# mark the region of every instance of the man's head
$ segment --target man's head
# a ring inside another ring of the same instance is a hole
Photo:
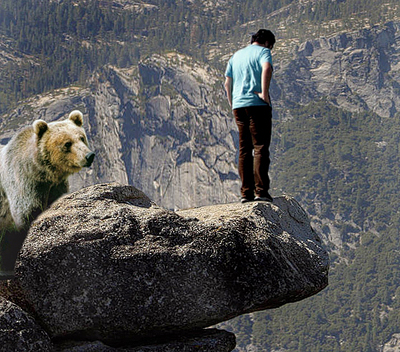
[[[275,37],[273,33],[269,30],[264,29],[260,29],[257,33],[253,34],[251,40],[251,44],[256,43],[263,45],[266,45],[269,49],[273,49],[272,48],[275,43]]]

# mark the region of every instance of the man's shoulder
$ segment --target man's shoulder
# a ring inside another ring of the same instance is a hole
[[[240,60],[250,55],[250,54],[252,50],[250,44],[249,46],[242,48],[237,51],[232,55],[231,60],[234,61]]]
[[[237,51],[233,56],[236,57],[252,56],[257,55],[255,56],[263,55],[267,54],[266,55],[270,54],[270,50],[264,47],[257,45],[249,45]]]

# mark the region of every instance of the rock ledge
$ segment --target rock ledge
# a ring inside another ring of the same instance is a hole
[[[116,184],[102,184],[89,187],[61,198],[35,221],[21,251],[16,270],[16,280],[0,287],[4,296],[29,312],[54,341],[75,340],[98,341],[107,345],[124,344],[136,345],[167,336],[182,336],[243,314],[275,307],[306,298],[322,290],[328,283],[328,257],[317,235],[311,227],[307,215],[293,198],[285,197],[276,198],[273,204],[261,202],[225,204],[173,212],[159,207],[140,191],[133,187]],[[217,351],[232,351],[232,337],[225,338],[228,347]]]

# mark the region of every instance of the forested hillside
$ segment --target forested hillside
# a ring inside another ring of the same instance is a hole
[[[3,0],[0,5],[0,25],[1,47],[8,56],[2,57],[6,67],[0,74],[0,112],[5,111],[9,106],[22,98],[73,83],[83,83],[95,69],[106,64],[114,64],[120,67],[126,67],[153,53],[160,53],[166,50],[175,50],[205,59],[211,47],[217,43],[224,43],[235,25],[240,25],[260,14],[258,7],[265,13],[279,8],[292,0],[266,1],[246,4],[238,3],[229,6],[223,1],[205,6],[202,1],[189,2],[184,0],[172,1],[157,0],[142,2],[133,2],[125,7],[116,1],[103,1],[93,0],[81,1],[67,0],[61,1],[39,0]]]
[[[293,0],[230,1],[224,0],[151,0],[145,1],[109,0],[1,0],[0,8],[0,128],[11,130],[10,116],[18,126],[34,109],[29,105],[64,88],[73,87],[69,104],[75,102],[88,109],[89,119],[95,109],[103,113],[90,127],[89,136],[103,135],[104,139],[91,141],[99,149],[104,145],[111,148],[115,140],[105,140],[106,133],[117,131],[122,135],[117,155],[109,155],[111,161],[97,168],[91,179],[103,180],[113,157],[121,172],[121,178],[152,190],[153,184],[160,197],[169,193],[161,188],[179,183],[166,170],[164,178],[144,180],[159,171],[159,162],[134,159],[160,154],[165,159],[174,159],[165,168],[186,165],[185,178],[189,177],[195,159],[212,177],[196,180],[199,190],[202,183],[217,179],[232,194],[237,182],[236,170],[228,170],[233,162],[235,134],[231,129],[230,113],[222,89],[224,67],[230,53],[249,42],[249,34],[262,27],[271,29],[277,35],[277,44],[273,51],[275,71],[271,89],[274,103],[274,124],[271,172],[273,195],[284,193],[294,196],[307,211],[329,250],[332,264],[329,287],[316,297],[274,310],[243,316],[222,325],[237,334],[237,351],[390,352],[384,346],[400,329],[400,278],[399,217],[400,147],[400,87],[398,83],[400,71],[400,6],[397,0],[343,0],[339,1],[323,0],[297,1]],[[208,202],[224,201],[222,188]],[[153,155],[144,151],[149,144]],[[177,110],[166,113],[171,106]]]
[[[322,101],[297,109],[296,117],[290,122],[276,126],[282,137],[278,143],[275,169],[276,181],[287,194],[297,194],[314,218],[320,219],[320,232],[329,238],[333,237],[328,219],[338,224],[338,239],[329,243],[331,263],[330,284],[324,292],[308,300],[271,311],[256,313],[251,316],[241,317],[232,323],[232,329],[239,332],[239,344],[246,352],[246,346],[253,345],[255,351],[299,351],[310,352],[341,351],[382,351],[382,346],[389,341],[391,336],[400,331],[399,310],[400,279],[399,192],[400,175],[399,170],[399,119],[383,119],[372,113],[351,114],[329,106]],[[346,217],[351,222],[341,222]],[[338,220],[338,213],[344,218]],[[376,227],[371,231],[364,230]]]
[[[313,1],[273,0],[230,2],[223,0],[205,1],[169,0],[130,1],[68,0],[57,1],[45,0],[2,0],[0,4],[0,61],[3,67],[0,73],[0,112],[4,112],[17,101],[26,97],[73,83],[84,83],[92,72],[105,64],[114,64],[120,67],[126,67],[153,53],[161,53],[167,50],[177,50],[221,67],[220,54],[230,52],[259,27],[271,26],[281,42],[277,47],[284,53],[295,43],[318,36],[378,23],[399,17],[400,7],[396,0],[387,0],[384,5],[377,0]]]

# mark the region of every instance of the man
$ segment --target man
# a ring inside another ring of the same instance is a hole
[[[270,161],[269,154],[269,147],[271,139],[272,115],[272,110],[269,93],[269,88],[273,70],[271,52],[276,38],[270,30],[261,29],[252,37],[250,45],[236,52],[229,60],[225,74],[225,88],[239,131],[239,175],[242,181],[241,192],[241,202],[258,201],[267,201],[272,202],[272,198],[269,193],[270,180],[268,174]]]

